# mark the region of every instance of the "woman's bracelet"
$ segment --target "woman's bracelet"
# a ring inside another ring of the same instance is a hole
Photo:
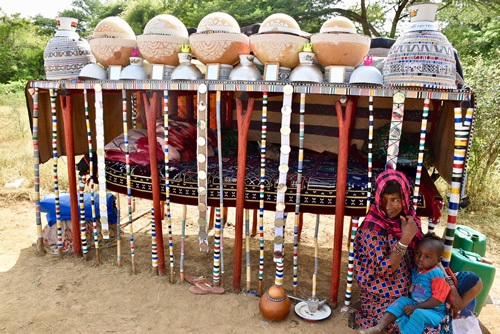
[[[394,245],[393,250],[396,254],[402,256],[406,253],[407,247],[402,247],[400,242],[399,242]]]
[[[404,249],[407,249],[408,247],[409,246],[402,243],[399,241],[398,242],[398,246],[399,246]]]

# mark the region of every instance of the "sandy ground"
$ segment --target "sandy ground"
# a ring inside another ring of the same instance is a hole
[[[344,244],[339,303],[330,317],[322,321],[308,322],[294,313],[294,300],[288,316],[284,321],[275,322],[267,320],[259,313],[259,298],[250,293],[232,292],[233,262],[234,211],[230,210],[224,241],[224,286],[227,291],[223,294],[196,295],[189,291],[190,283],[180,281],[179,268],[181,221],[182,206],[172,204],[174,258],[174,283],[170,282],[168,240],[165,234],[167,276],[153,275],[151,263],[151,240],[148,216],[134,222],[136,241],[136,259],[137,273],[131,273],[131,266],[128,227],[122,236],[122,266],[116,265],[116,246],[101,250],[101,264],[96,264],[94,251],[90,251],[88,261],[67,254],[62,258],[52,255],[39,256],[33,244],[36,236],[34,205],[30,202],[17,202],[0,206],[0,301],[0,333],[253,333],[357,333],[347,326],[347,314],[340,311],[344,302],[347,250],[347,228],[344,234]],[[297,296],[306,299],[311,296],[314,265],[314,237],[315,215],[305,215],[305,229],[300,242]],[[189,208],[186,230],[185,273],[211,278],[213,259],[213,243],[209,253],[200,253],[196,236],[197,212]],[[322,216],[318,238],[319,252],[317,294],[319,299],[328,299],[330,286],[334,216]],[[488,303],[478,317],[484,326],[483,333],[500,333],[500,323],[497,316],[500,308],[500,280],[498,270]],[[274,268],[271,257],[273,215],[267,212],[265,217],[266,251],[265,274],[263,282],[264,292],[273,284]],[[292,293],[292,270],[293,236],[288,231],[286,235],[285,281],[284,287],[288,293]],[[258,269],[259,239],[251,238],[251,290],[258,290]],[[142,213],[150,204],[146,201],[138,201],[136,214]],[[242,289],[246,287],[245,253],[243,249]],[[287,231],[292,230],[293,214],[287,220]],[[486,254],[498,263],[500,256]]]

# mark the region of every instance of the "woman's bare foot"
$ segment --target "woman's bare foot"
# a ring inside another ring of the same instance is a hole
[[[377,327],[379,326],[375,326],[370,328],[360,330],[359,334],[380,334],[384,333],[384,329],[382,328]]]

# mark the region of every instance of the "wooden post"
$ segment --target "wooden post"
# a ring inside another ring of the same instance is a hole
[[[74,144],[72,105],[72,98],[63,90],[60,96],[60,100],[61,104],[63,117],[65,142],[67,159],[68,177],[70,201],[73,243],[73,251],[75,257],[79,257],[82,255],[80,234],[79,213],[78,209],[77,186],[75,167]]]
[[[240,98],[236,98],[236,105],[238,129],[238,161],[237,182],[236,205],[235,237],[234,244],[234,258],[233,263],[234,267],[233,274],[233,292],[239,293],[241,289],[240,280],[241,282],[242,252],[243,231],[244,209],[245,178],[246,176],[247,144],[249,127],[252,116],[254,103],[254,98],[248,98],[247,108],[245,112]]]
[[[350,140],[349,135],[350,129],[356,106],[356,101],[350,98],[348,98],[346,105],[345,115],[342,109],[342,105],[340,101],[336,101],[336,110],[339,127],[339,141],[336,192],[335,221],[333,250],[332,277],[329,303],[334,309],[337,305],[340,282],[340,275],[342,248],[343,230],[343,224],[345,208],[346,187],[348,163],[348,152]]]

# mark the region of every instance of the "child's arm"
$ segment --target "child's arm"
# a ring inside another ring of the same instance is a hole
[[[440,305],[443,302],[436,299],[433,297],[429,297],[428,299],[421,303],[414,305],[409,305],[405,306],[403,310],[406,315],[409,316],[413,313],[415,309],[419,308],[424,309],[429,309],[434,308]]]
[[[404,310],[403,310],[406,315],[410,316],[416,308],[429,309],[434,308],[445,302],[446,299],[450,290],[450,286],[446,281],[444,277],[435,277],[431,279],[431,285],[432,293],[431,297],[420,303],[415,305],[409,305],[405,306]]]

